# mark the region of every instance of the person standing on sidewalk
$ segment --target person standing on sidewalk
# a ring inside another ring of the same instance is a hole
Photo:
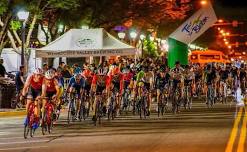
[[[24,74],[24,66],[20,66],[19,70],[16,74],[15,80],[16,88],[16,95],[17,99],[19,99],[20,94],[24,86],[25,81],[24,80],[24,76],[23,78]],[[17,100],[17,102],[18,106],[22,107],[20,106],[24,105],[24,103],[20,103],[22,102]]]
[[[4,66],[3,65],[3,60],[4,59],[0,58],[0,77],[5,77],[6,70]]]

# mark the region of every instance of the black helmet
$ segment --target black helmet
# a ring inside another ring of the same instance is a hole
[[[176,65],[180,65],[180,61],[176,61],[175,63]]]

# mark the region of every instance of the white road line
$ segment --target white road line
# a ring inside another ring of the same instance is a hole
[[[30,141],[14,142],[12,142],[0,143],[0,145],[5,145],[18,144],[25,144],[34,143],[47,142],[51,140],[47,139],[46,140],[42,140]]]
[[[0,151],[6,151],[15,150],[28,149],[33,149],[42,148],[46,148],[49,146],[35,146],[31,147],[33,146],[30,146],[26,147],[22,147],[8,148],[4,148],[0,149]]]

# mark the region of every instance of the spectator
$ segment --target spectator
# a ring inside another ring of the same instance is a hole
[[[24,80],[24,76],[23,78],[24,74],[24,66],[20,66],[19,70],[16,74],[15,80],[17,95],[19,95],[19,94],[23,88],[24,86],[25,81]]]
[[[44,63],[43,66],[43,70],[42,68],[43,72],[44,73],[49,70],[48,64]]]
[[[81,71],[81,69],[78,64],[74,64],[73,69],[73,73],[80,73]]]
[[[71,78],[71,74],[67,65],[65,65],[61,73],[64,78]]]
[[[56,69],[62,71],[64,69],[65,63],[64,62],[60,62],[58,68]]]
[[[4,59],[0,58],[0,77],[5,77],[6,70],[4,66],[3,65],[3,60]]]

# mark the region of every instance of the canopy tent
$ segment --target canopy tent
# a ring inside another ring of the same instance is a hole
[[[120,41],[111,35],[102,28],[97,28],[99,29],[72,29],[67,32],[46,46],[42,48],[36,50],[36,57],[41,58],[45,58],[66,57],[78,57],[101,56],[116,56],[131,55],[135,55],[135,48]]]

